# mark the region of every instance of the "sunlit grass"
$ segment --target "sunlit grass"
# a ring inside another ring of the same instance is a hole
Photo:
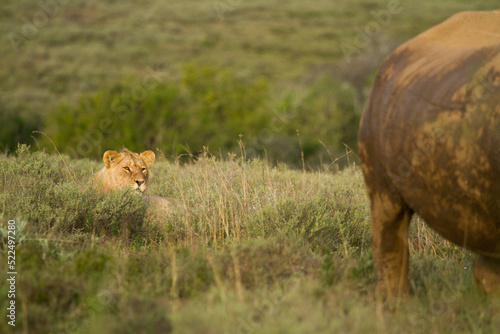
[[[370,225],[369,208],[360,171],[355,166],[339,172],[331,171],[306,172],[271,166],[260,160],[246,161],[239,156],[223,158],[207,155],[187,165],[165,160],[160,156],[152,169],[154,175],[149,192],[175,199],[176,204],[170,215],[150,215],[137,195],[127,191],[100,197],[90,187],[92,171],[101,165],[91,161],[65,158],[72,174],[66,169],[61,156],[29,152],[21,147],[18,156],[0,157],[1,248],[0,261],[6,261],[5,234],[7,219],[15,219],[18,226],[16,253],[18,262],[17,329],[35,333],[72,331],[75,327],[84,332],[103,333],[148,332],[205,333],[241,333],[382,332],[490,332],[496,327],[494,313],[472,280],[472,255],[443,240],[416,218],[410,228],[410,284],[413,295],[394,306],[377,303],[374,294],[376,279],[370,245]],[[0,326],[3,332],[12,329],[3,321]],[[6,295],[6,287],[2,285],[0,294]],[[6,297],[0,306],[5,309]]]

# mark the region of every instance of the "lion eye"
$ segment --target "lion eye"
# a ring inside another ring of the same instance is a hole
[[[128,167],[123,167],[123,168],[125,171],[130,172],[130,168]]]
[[[146,168],[142,168],[142,172],[145,173],[146,172]]]

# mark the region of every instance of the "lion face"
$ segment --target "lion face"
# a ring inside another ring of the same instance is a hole
[[[155,153],[149,150],[140,154],[132,152],[126,149],[124,149],[119,152],[113,151],[106,151],[103,156],[105,167],[95,175],[95,181],[99,182],[101,189],[106,191],[128,186],[137,191],[144,192],[148,185],[150,175],[149,168],[154,163],[155,157]]]

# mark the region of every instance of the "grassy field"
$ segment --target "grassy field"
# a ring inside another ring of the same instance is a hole
[[[6,324],[7,288],[5,284],[0,285],[1,332],[40,333],[327,333],[337,332],[369,333],[493,333],[499,328],[498,319],[483,295],[475,287],[472,276],[473,256],[443,240],[416,218],[411,225],[410,238],[411,261],[410,280],[412,295],[396,304],[377,303],[374,291],[376,280],[370,246],[370,227],[369,208],[359,168],[353,166],[341,172],[307,173],[288,169],[283,165],[274,168],[259,160],[248,162],[238,156],[224,160],[208,156],[185,166],[161,159],[151,168],[154,175],[149,191],[178,200],[170,216],[158,215],[134,193],[125,190],[101,197],[91,188],[91,175],[103,164],[87,160],[73,160],[39,152],[31,153],[22,146],[15,155],[0,157],[0,194],[1,216],[0,263],[7,264],[7,220],[14,219],[16,223],[17,316],[15,329]]]
[[[497,333],[500,327],[497,310],[474,285],[472,271],[474,256],[443,240],[415,216],[410,229],[410,276],[411,296],[396,303],[379,302],[374,294],[376,279],[370,244],[370,212],[356,156],[342,144],[355,140],[359,117],[378,63],[396,46],[459,11],[499,9],[497,0],[394,1],[376,0],[336,1],[148,0],[96,1],[20,0],[0,3],[0,152],[11,151],[0,155],[0,261],[4,279],[8,270],[9,226],[16,227],[16,328],[7,324],[9,284],[0,283],[0,333],[422,333]],[[135,150],[153,149],[158,155],[149,192],[177,200],[170,215],[159,214],[133,192],[123,190],[102,197],[91,188],[92,175],[103,166],[101,161],[71,156],[106,116],[112,102],[123,99],[123,90],[128,92],[128,103],[136,107],[124,126],[120,122],[83,156],[95,157],[123,145]],[[151,99],[134,101],[134,90],[153,76],[161,85],[146,92]],[[170,137],[200,153],[181,157]],[[41,130],[54,139],[64,156],[49,152],[53,144],[32,130]],[[230,142],[234,146],[223,152],[218,148]],[[308,163],[321,150],[320,162]],[[282,156],[267,159],[272,149]],[[237,107],[245,103],[244,116]],[[174,110],[178,118],[168,116]]]

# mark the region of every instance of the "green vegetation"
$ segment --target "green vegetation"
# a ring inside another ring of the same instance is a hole
[[[441,239],[416,216],[410,230],[412,296],[394,305],[376,300],[374,293],[376,280],[371,252],[369,206],[355,155],[357,125],[378,63],[396,46],[459,11],[498,9],[497,0],[390,1],[376,0],[338,1],[199,0],[101,1],[20,0],[0,3],[0,152],[0,196],[0,264],[8,264],[8,220],[16,221],[16,328],[7,325],[8,285],[0,284],[0,333],[333,333],[337,332],[422,333],[495,333],[500,326],[495,310],[473,284],[472,271],[473,256]],[[92,175],[103,166],[100,158],[105,150],[123,147],[138,151],[153,149],[158,155],[149,192],[178,200],[169,216],[159,214],[135,193],[125,190],[101,196],[91,186]]]
[[[0,150],[14,152],[18,142],[53,150],[53,145],[32,130],[42,131],[55,140],[61,151],[75,157],[96,158],[105,149],[113,149],[119,146],[159,149],[169,156],[200,153],[206,145],[213,152],[233,152],[242,133],[249,155],[266,156],[270,162],[285,161],[291,166],[301,166],[300,161],[289,158],[297,142],[296,130],[300,131],[307,167],[313,171],[332,156],[338,157],[345,153],[345,144],[355,152],[357,124],[375,70],[383,57],[395,46],[459,11],[496,9],[498,5],[496,0],[465,1],[461,0],[415,1],[358,0],[353,2],[322,0],[307,2],[298,0],[286,1],[175,0],[171,1],[97,1],[19,0],[0,4],[0,56],[4,65],[0,67]],[[111,105],[116,97],[121,101],[114,107],[131,111],[119,123],[128,127],[116,129],[98,123],[103,114],[114,115]],[[146,81],[149,87],[159,84],[153,89],[143,89]]]
[[[0,263],[7,262],[7,219],[16,219],[17,307],[16,327],[12,328],[4,321],[0,322],[0,332],[59,333],[273,333],[277,332],[296,333],[368,332],[399,333],[403,332],[442,333],[494,332],[498,325],[495,313],[474,285],[472,274],[472,255],[439,238],[417,218],[413,222],[410,233],[411,260],[410,281],[413,295],[396,305],[377,303],[374,293],[376,280],[371,253],[369,209],[360,172],[354,167],[335,173],[305,173],[288,169],[283,165],[274,168],[259,160],[247,162],[239,156],[223,160],[204,154],[187,166],[160,158],[153,167],[154,179],[149,190],[153,193],[178,199],[170,216],[158,215],[134,193],[126,190],[101,196],[91,189],[91,174],[103,164],[31,151],[21,146],[15,155],[0,157],[0,198],[2,217],[0,224]],[[0,298],[1,315],[4,320],[8,298]],[[0,295],[6,296],[8,287],[1,284]]]
[[[161,84],[154,81],[138,86],[123,83],[89,96],[82,97],[76,106],[63,105],[47,116],[47,132],[55,134],[52,138],[58,149],[78,157],[89,157],[99,159],[107,148],[120,147],[129,142],[129,148],[137,152],[145,147],[163,147],[165,153],[175,157],[198,155],[203,147],[218,148],[223,152],[239,152],[238,140],[242,137],[247,146],[247,158],[253,158],[266,155],[271,162],[282,161],[297,166],[300,161],[291,160],[298,148],[297,129],[302,128],[300,134],[306,159],[308,165],[317,165],[319,161],[329,160],[328,151],[341,152],[346,149],[341,144],[356,148],[356,129],[359,119],[352,105],[355,92],[347,86],[339,87],[340,83],[325,77],[313,84],[300,105],[294,105],[293,96],[287,96],[279,105],[271,106],[268,101],[269,91],[267,81],[263,79],[256,82],[247,82],[237,78],[230,70],[215,71],[208,67],[187,66],[183,72],[182,82]],[[328,119],[323,110],[330,110]],[[273,110],[273,115],[268,115],[269,110]],[[52,142],[46,145],[52,149]]]

